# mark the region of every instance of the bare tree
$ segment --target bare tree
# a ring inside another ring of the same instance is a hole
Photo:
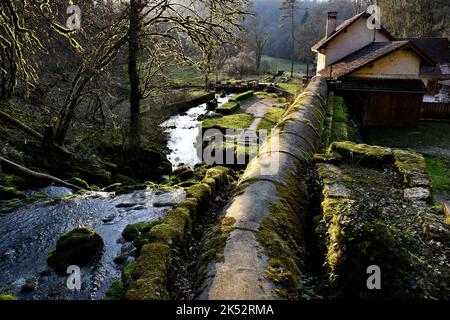
[[[249,27],[250,31],[249,29],[250,38],[252,45],[251,44],[252,49],[255,54],[255,69],[258,74],[260,72],[262,57],[270,39],[269,35],[265,27],[265,23],[261,17],[257,14],[252,17]]]
[[[283,0],[280,6],[280,9],[283,13],[281,17],[281,21],[289,20],[290,24],[290,48],[291,70],[291,77],[293,77],[294,71],[294,62],[295,42],[296,40],[295,35],[296,31],[295,26],[296,13],[298,8],[298,0]]]

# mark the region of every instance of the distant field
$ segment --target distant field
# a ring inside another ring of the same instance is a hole
[[[179,67],[174,67],[167,70],[167,76],[170,80],[174,84],[178,86],[204,86],[204,79],[202,73],[197,69],[191,66],[181,66]]]
[[[281,70],[290,71],[291,67],[291,60],[278,58],[271,57],[267,56],[263,56],[262,58],[262,62],[267,62],[269,65],[270,70],[266,70],[269,72],[276,72]],[[308,66],[304,63],[299,61],[295,61],[294,64],[294,72],[306,72]]]

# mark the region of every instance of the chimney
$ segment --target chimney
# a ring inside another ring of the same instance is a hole
[[[326,36],[327,38],[331,36],[336,30],[337,18],[337,12],[328,12],[328,15],[326,29]]]

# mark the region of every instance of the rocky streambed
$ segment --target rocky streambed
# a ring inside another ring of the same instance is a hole
[[[131,243],[126,243],[121,234],[127,225],[138,222],[160,219],[177,203],[184,199],[185,193],[182,189],[174,190],[157,190],[149,189],[137,191],[124,195],[115,196],[114,193],[90,192],[72,197],[70,189],[50,187],[39,190],[51,196],[69,195],[69,197],[38,201],[11,213],[0,220],[0,294],[12,294],[21,299],[102,299],[111,282],[120,277],[121,271],[114,261],[117,256],[124,256],[131,261],[135,248]],[[61,235],[80,226],[95,230],[103,239],[105,246],[102,256],[97,262],[81,269],[82,290],[69,290],[66,285],[67,277],[58,275],[48,267],[46,259],[49,252],[54,249],[56,242]]]

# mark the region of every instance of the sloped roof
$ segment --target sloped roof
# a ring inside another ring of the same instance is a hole
[[[406,39],[401,39],[410,41],[419,49],[433,59],[436,63],[441,64],[450,64],[450,42],[448,38],[408,38]]]
[[[374,42],[363,48],[345,57],[339,61],[318,72],[324,76],[329,77],[338,78],[342,77],[363,67],[368,64],[377,60],[401,48],[408,47],[413,50],[426,61],[431,64],[435,62],[429,58],[419,50],[409,41],[395,41],[391,42]]]
[[[325,37],[312,47],[312,51],[317,51],[324,47],[328,42],[335,38],[342,32],[348,28],[351,25],[356,22],[359,18],[364,17],[368,18],[366,17],[371,16],[366,12],[365,11],[351,18],[346,20],[337,27],[335,32],[329,37]],[[382,25],[381,29],[386,36],[391,40],[395,40],[395,37],[390,34]]]

